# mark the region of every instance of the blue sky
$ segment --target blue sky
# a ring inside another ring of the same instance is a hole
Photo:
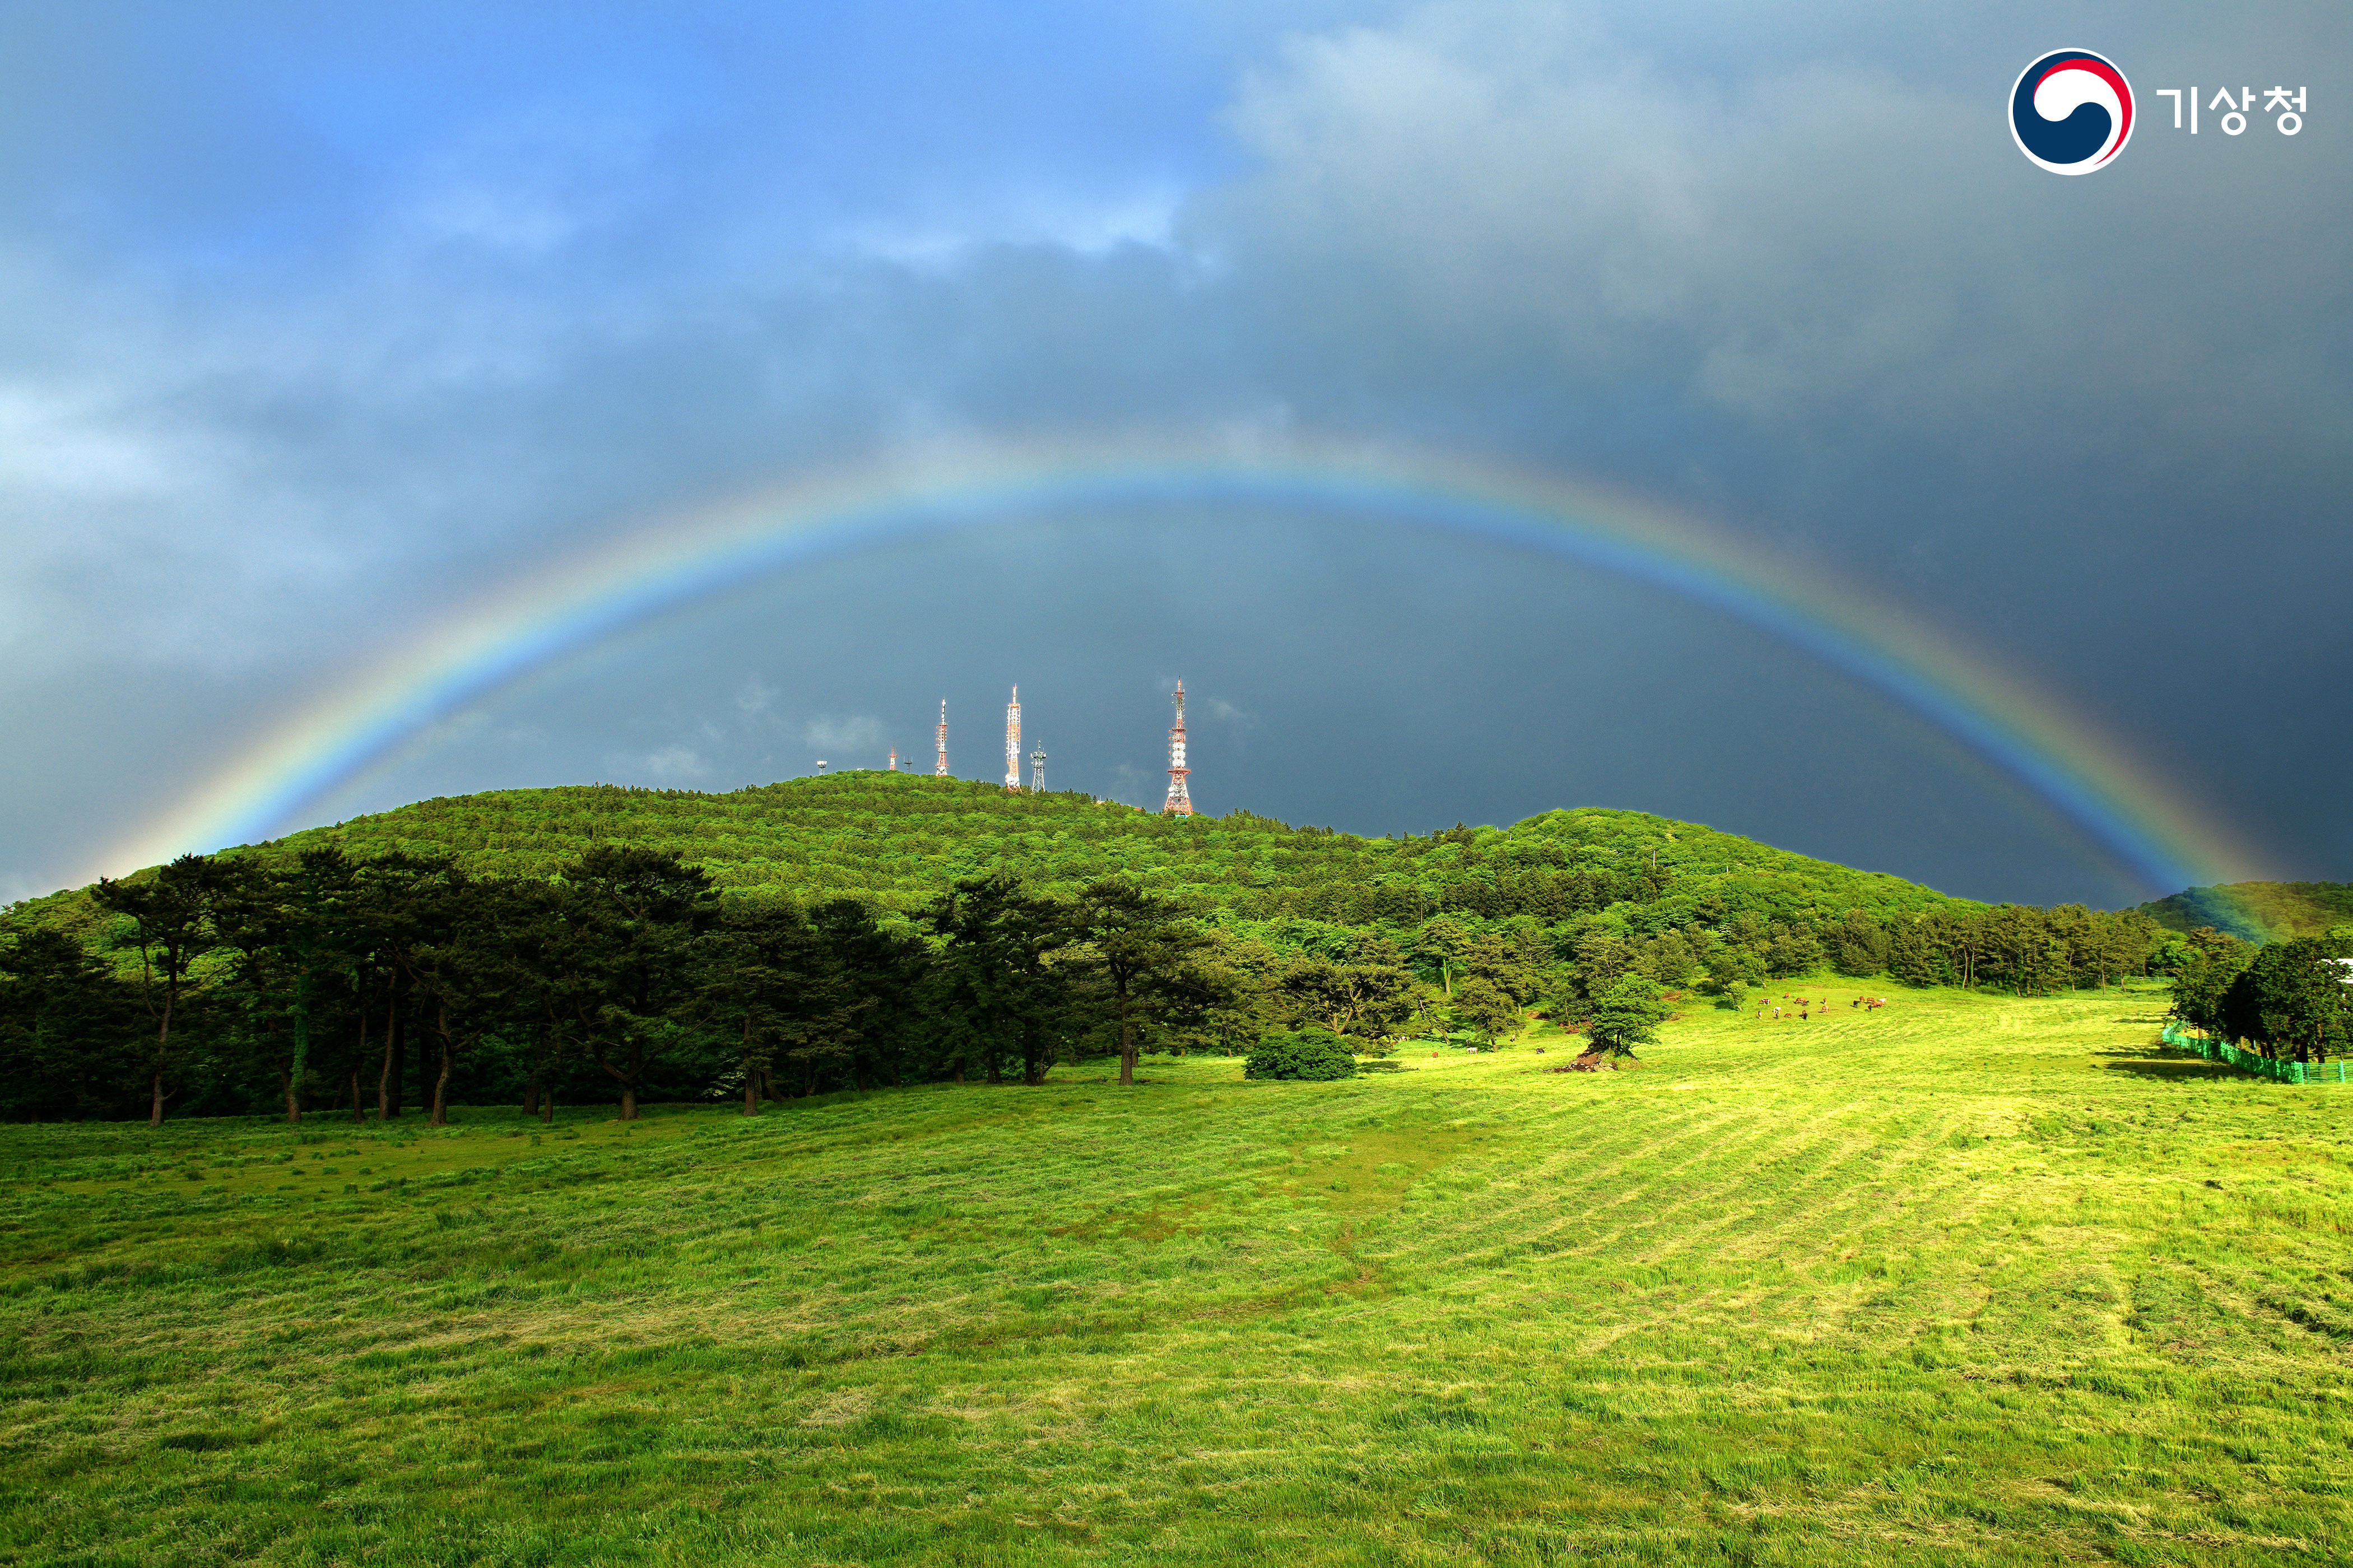
[[[2353,816],[2343,804],[2348,410],[2345,30],[2327,6],[1568,6],[1443,0],[1420,5],[404,6],[94,5],[0,9],[0,897],[115,870],[105,850],[303,704],[417,635],[450,605],[647,521],[800,475],[1040,441],[1349,441],[1593,478],[1689,510],[1991,651],[2091,717],[2260,851],[2247,872],[2353,877]],[[1642,590],[1459,541],[1305,518],[1069,519],[753,584],[504,690],[309,810],[305,821],[461,789],[597,778],[720,789],[803,772],[847,736],[921,751],[944,687],[975,721],[1018,679],[1063,786],[1149,797],[1166,679],[1205,694],[1196,746],[1202,801],[1378,833],[1591,803],[1659,810],[1983,896],[2122,903],[2153,893],[2066,822],[1900,710],[1748,630]],[[2063,45],[2109,52],[2140,89],[2143,124],[2113,170],[2062,180],[2020,159],[2000,114],[2018,68]],[[2307,85],[2303,133],[2175,133],[2158,87]]]

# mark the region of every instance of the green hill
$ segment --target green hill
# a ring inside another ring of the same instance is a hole
[[[850,894],[887,915],[912,916],[961,878],[1011,870],[1050,892],[1067,892],[1098,877],[1126,875],[1221,923],[1296,922],[1411,930],[1439,912],[1476,922],[1557,923],[1597,915],[1637,936],[1721,924],[1740,916],[1824,932],[1854,910],[1873,921],[1980,908],[1904,879],[1785,851],[1714,828],[1637,812],[1598,808],[1555,809],[1506,828],[1461,826],[1402,838],[1370,838],[1236,812],[1219,817],[1171,818],[1076,793],[1014,794],[983,782],[861,771],[713,794],[597,785],[507,790],[428,800],[227,852],[277,858],[332,843],[361,858],[394,851],[452,855],[477,875],[546,879],[598,842],[670,849],[707,870],[723,893],[782,893],[807,902]],[[95,915],[80,889],[17,906],[26,920],[86,928]]]
[[[2335,926],[2353,923],[2353,883],[2252,881],[2191,889],[2140,907],[2140,911],[2169,930],[2185,932],[2208,925],[2254,942],[2270,942],[2319,934]]]
[[[480,874],[543,878],[599,840],[671,849],[708,869],[722,889],[780,891],[808,899],[851,893],[902,913],[920,908],[957,879],[1005,868],[1059,891],[1121,873],[1234,920],[1303,918],[1345,924],[1414,924],[1440,910],[1493,920],[1525,914],[1549,922],[1620,905],[1642,905],[1648,930],[1706,922],[1727,911],[1820,924],[1858,910],[1876,918],[1959,906],[1961,902],[1891,875],[1857,870],[1699,826],[1637,812],[1588,808],[1550,811],[1505,829],[1459,826],[1425,837],[1368,838],[1235,812],[1221,817],[1170,818],[1072,793],[1014,794],[983,782],[868,772],[796,780],[721,795],[596,786],[503,791],[428,801],[292,836],[267,848],[289,851],[332,841],[360,856],[393,849],[452,852]]]

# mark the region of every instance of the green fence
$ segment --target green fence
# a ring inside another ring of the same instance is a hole
[[[2168,1022],[2160,1035],[2165,1043],[2274,1080],[2296,1084],[2353,1081],[2346,1061],[2306,1063],[2274,1059],[2241,1049],[2226,1041],[2211,1039],[2186,1032],[2178,1022]]]

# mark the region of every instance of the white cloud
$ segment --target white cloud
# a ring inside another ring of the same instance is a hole
[[[1000,246],[1042,246],[1096,258],[1125,246],[1174,249],[1174,223],[1188,193],[1172,184],[1155,182],[1115,195],[1090,200],[1040,194],[1008,198],[999,195],[987,211],[971,214],[951,226],[917,226],[871,220],[838,230],[830,246],[846,255],[922,270],[944,270],[983,248]]]
[[[1244,726],[1253,723],[1254,720],[1248,712],[1224,699],[1213,697],[1207,697],[1197,700],[1198,704],[1210,717],[1230,724]]]
[[[803,739],[810,746],[840,752],[853,752],[876,749],[881,745],[884,732],[881,720],[866,716],[843,717],[821,716],[807,723],[803,730]]]
[[[1104,797],[1128,805],[1159,805],[1166,796],[1165,780],[1128,763],[1119,763],[1111,771],[1112,787]]]
[[[776,694],[776,689],[769,687],[756,674],[746,676],[737,689],[734,700],[739,710],[748,716],[760,714],[766,711]]]
[[[698,752],[682,744],[673,744],[628,761],[636,770],[661,784],[676,784],[708,777],[711,766]]]

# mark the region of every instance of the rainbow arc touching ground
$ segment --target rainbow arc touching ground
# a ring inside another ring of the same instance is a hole
[[[2262,875],[2253,851],[2060,702],[1863,594],[1841,591],[1812,566],[1801,575],[1753,545],[1631,498],[1543,478],[1437,459],[1299,451],[1275,457],[1204,450],[1027,453],[889,468],[771,490],[659,521],[488,595],[270,731],[172,811],[114,845],[99,869],[114,875],[179,854],[260,840],[301,824],[302,813],[425,731],[535,671],[653,617],[761,577],[923,539],[1081,514],[1096,521],[1130,510],[1249,508],[1399,525],[1478,539],[1651,584],[1765,631],[1886,694],[2012,777],[2151,888],[2162,891]],[[1172,811],[1183,792],[1181,715],[1172,737]],[[1008,784],[1019,782],[1008,716]],[[946,767],[944,703],[935,771]]]

